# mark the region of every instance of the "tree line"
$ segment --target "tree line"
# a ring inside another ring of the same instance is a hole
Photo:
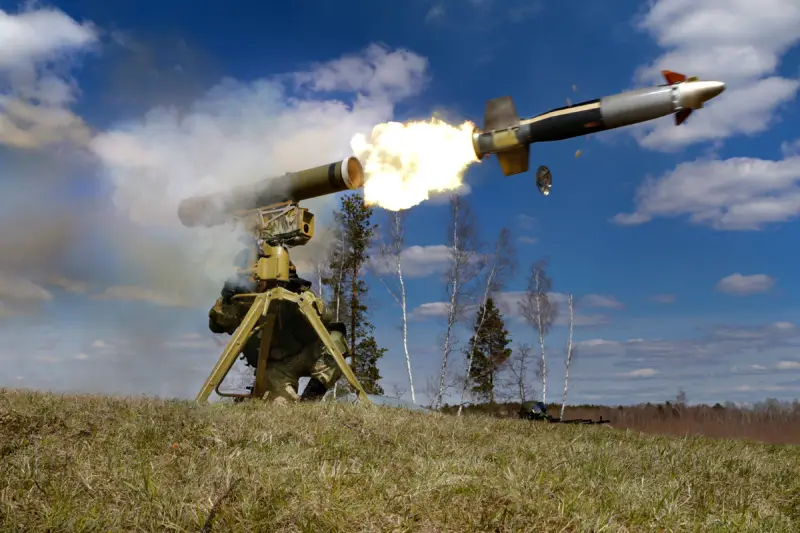
[[[516,273],[517,261],[510,227],[502,228],[490,246],[481,241],[476,221],[469,204],[462,195],[452,195],[449,202],[450,219],[447,227],[448,263],[442,279],[446,309],[438,375],[425,386],[431,408],[440,409],[448,392],[454,392],[458,398],[459,416],[466,400],[494,403],[500,393],[523,402],[537,398],[547,402],[548,372],[546,338],[560,312],[559,303],[566,303],[570,338],[564,351],[565,375],[562,406],[566,403],[569,371],[574,355],[572,337],[575,301],[570,293],[563,302],[556,301],[546,259],[541,259],[528,266],[527,286],[516,301],[504,301],[503,291]],[[402,326],[404,353],[411,401],[416,403],[419,384],[415,385],[408,335],[407,285],[403,273],[402,254],[405,248],[405,226],[408,210],[393,212],[380,210],[383,216],[379,230],[374,207],[366,204],[361,193],[344,194],[334,214],[334,225],[327,255],[318,265],[317,289],[333,311],[336,320],[347,324],[352,369],[369,394],[384,395],[378,363],[388,349],[378,346],[370,316],[370,287],[365,278],[370,275],[378,278],[397,305]],[[513,348],[504,314],[516,311],[532,329],[538,341],[536,348],[524,343]],[[460,325],[471,325],[471,334],[466,345],[458,351]],[[387,279],[372,269],[373,259],[378,259],[393,272]],[[350,390],[343,379],[336,387],[335,395]],[[452,364],[459,354],[461,365]],[[406,391],[395,391],[398,396]]]

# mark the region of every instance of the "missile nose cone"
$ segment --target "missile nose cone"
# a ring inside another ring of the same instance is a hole
[[[720,94],[725,90],[725,83],[717,81],[690,81],[681,84],[679,90],[681,103],[684,108],[695,109],[701,108],[704,103],[714,98]]]
[[[712,99],[720,94],[724,91],[726,86],[724,82],[714,81],[709,81],[705,82],[698,82],[704,84],[701,90],[701,101],[705,102]]]

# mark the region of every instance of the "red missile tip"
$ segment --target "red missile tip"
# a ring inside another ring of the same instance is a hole
[[[662,74],[665,78],[668,84],[672,85],[673,84],[682,82],[686,81],[687,77],[683,74],[674,72],[667,70],[663,70]]]

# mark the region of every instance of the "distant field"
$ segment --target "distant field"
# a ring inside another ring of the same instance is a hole
[[[186,402],[44,394],[0,389],[0,531],[72,532],[105,531],[323,532],[410,531],[433,532],[510,531],[533,532],[626,531],[800,532],[800,447],[698,437],[682,438],[647,436],[635,432],[596,426],[560,426],[478,416],[462,417],[336,404],[298,405],[284,408],[254,404],[196,406]]]
[[[590,419],[602,418],[612,421],[615,429],[629,429],[650,434],[676,436],[701,436],[752,440],[774,444],[800,444],[800,404],[795,402],[781,405],[763,405],[750,408],[725,407],[719,404],[715,406],[677,406],[673,404],[639,405],[621,407],[591,406],[566,407],[565,419],[577,418]],[[471,406],[465,410],[469,414],[489,414],[502,417],[517,417],[519,403],[504,404]],[[560,405],[547,405],[551,415],[559,416]],[[458,407],[448,407],[444,411],[455,415]]]

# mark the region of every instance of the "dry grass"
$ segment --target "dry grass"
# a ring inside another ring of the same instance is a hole
[[[594,406],[567,406],[564,419],[586,418],[611,420],[615,429],[629,429],[650,434],[682,437],[689,436],[702,436],[720,438],[753,440],[773,444],[791,444],[800,445],[800,407],[797,403],[778,405],[762,405],[751,408],[723,407],[719,405],[712,407],[703,405],[682,407],[667,403],[663,404],[648,404],[620,407]],[[519,403],[508,403],[491,406],[484,404],[466,408],[466,413],[517,418]],[[558,416],[561,405],[548,405],[548,413]],[[447,407],[448,414],[455,414],[458,407]]]
[[[474,531],[678,531],[795,532],[800,530],[800,448],[742,441],[657,437],[598,426],[561,426],[474,416],[460,418],[384,408],[333,404],[300,405],[283,408],[254,404],[196,406],[186,402],[59,395],[0,390],[0,531],[229,531],[342,532],[379,531],[469,532]]]

